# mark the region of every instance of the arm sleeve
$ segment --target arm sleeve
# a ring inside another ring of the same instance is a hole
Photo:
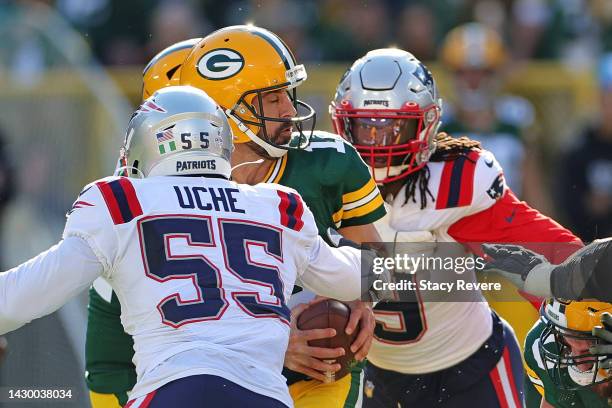
[[[349,246],[345,246],[337,248],[330,247],[320,236],[316,236],[315,241],[312,246],[306,268],[300,278],[301,283],[308,289],[320,295],[346,301],[358,299],[361,295],[361,257],[360,250]]]
[[[36,318],[52,313],[73,297],[88,287],[96,278],[102,274],[104,267],[85,240],[77,237],[68,237],[55,246],[26,262],[0,275],[0,334],[16,329]]]
[[[552,219],[542,214],[517,198],[509,189],[495,204],[485,210],[464,218],[455,223],[449,228],[448,232],[456,241],[467,244],[474,253],[481,255],[480,243],[490,242],[509,243],[516,243],[543,255],[552,263],[560,263],[583,245],[578,237]]]
[[[556,297],[575,300],[588,299],[597,299],[604,302],[612,302],[612,237],[604,240],[595,241],[574,254],[562,264],[553,269],[550,280],[552,293]]]

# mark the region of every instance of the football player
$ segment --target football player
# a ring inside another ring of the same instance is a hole
[[[579,240],[568,230],[519,201],[506,185],[501,168],[491,153],[481,148],[478,142],[463,137],[458,139],[438,131],[442,106],[434,79],[426,67],[409,53],[398,49],[373,50],[354,63],[341,79],[330,108],[335,130],[352,143],[368,165],[388,202],[389,214],[376,226],[386,242],[434,241],[467,243],[473,251],[481,252],[473,242],[556,242],[580,244]],[[367,364],[364,406],[375,407],[403,406],[484,407],[521,406],[522,373],[520,351],[512,329],[491,310],[486,302],[454,302],[449,298],[449,302],[381,303],[374,308],[377,321],[374,340]],[[550,257],[560,256],[557,248],[546,248]],[[510,303],[515,309],[519,303]]]
[[[602,341],[591,334],[593,328],[600,324],[601,315],[612,311],[612,303],[566,301],[550,298],[542,307],[542,317],[528,334],[525,346],[525,360],[528,379],[526,383],[526,408],[552,407],[559,408],[589,408],[608,407],[611,402],[612,392],[611,376],[608,370],[601,367],[601,357],[592,353],[591,349]]]
[[[266,30],[252,26],[233,26],[214,32],[196,44],[185,60],[185,51],[178,47],[160,52],[166,59],[149,65],[144,77],[144,88],[152,92],[159,87],[173,85],[178,74],[180,84],[188,84],[204,90],[226,110],[234,135],[235,148],[231,163],[237,167],[232,173],[233,180],[246,183],[274,182],[297,189],[314,214],[319,232],[323,235],[330,226],[355,242],[371,242],[381,240],[371,223],[385,215],[383,201],[367,168],[353,147],[335,134],[303,131],[305,121],[315,113],[295,97],[295,88],[307,78],[304,67],[296,64],[293,54],[277,36]],[[98,280],[90,292],[89,318],[87,340],[87,379],[94,408],[115,407],[126,402],[126,393],[134,385],[135,375],[131,359],[133,354],[131,340],[124,332],[119,320],[120,310],[116,297],[103,280]],[[361,370],[358,366],[352,374],[332,383],[325,383],[324,372],[337,370],[336,365],[322,361],[340,356],[343,350],[309,347],[307,340],[334,336],[331,329],[300,331],[293,328],[284,366],[294,370],[285,372],[295,404],[299,407],[352,407],[360,396]],[[369,349],[374,322],[371,312],[362,302],[352,302],[353,311],[348,329],[355,328],[361,317],[361,329],[353,346],[358,358],[364,358]],[[306,112],[298,117],[298,109]],[[296,306],[298,313],[304,306]]]
[[[223,110],[204,92],[192,87],[180,86],[161,89],[146,100],[131,118],[121,155],[123,167],[137,178],[107,177],[84,187],[69,214],[61,242],[27,262],[0,276],[0,334],[13,330],[35,318],[51,313],[101,275],[110,283],[121,304],[123,326],[133,338],[138,379],[126,406],[156,408],[175,406],[272,407],[293,406],[281,369],[289,336],[290,309],[285,305],[296,281],[319,294],[349,301],[361,296],[361,251],[349,246],[332,249],[318,234],[314,217],[295,190],[274,184],[244,185],[231,181],[232,132]]]

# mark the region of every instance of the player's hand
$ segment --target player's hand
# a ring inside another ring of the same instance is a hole
[[[483,249],[488,258],[488,261],[483,268],[483,272],[496,272],[508,279],[520,289],[537,296],[550,296],[550,275],[555,266],[549,263],[544,256],[518,245],[492,244],[482,244]]]
[[[606,311],[601,317],[602,326],[595,326],[592,330],[592,334],[602,340],[602,343],[589,347],[589,352],[594,355],[606,357],[605,359],[599,363],[600,368],[608,369],[612,369],[612,315]]]
[[[287,351],[285,355],[284,366],[292,370],[306,375],[312,378],[326,383],[328,379],[324,373],[329,371],[334,372],[340,370],[341,366],[336,363],[330,364],[322,360],[333,360],[344,355],[344,349],[340,347],[331,349],[332,348],[310,347],[307,341],[334,337],[337,333],[333,328],[321,329],[301,330],[297,328],[297,323],[298,317],[308,306],[308,304],[300,304],[292,309],[291,318],[291,329]]]
[[[355,340],[350,347],[352,352],[355,353],[355,359],[361,361],[366,358],[372,343],[375,324],[375,318],[373,313],[372,306],[369,302],[363,302],[358,300],[347,303],[351,310],[351,314],[346,329],[346,333],[350,335],[356,330],[359,324],[359,332]]]
[[[0,363],[1,363],[3,358],[6,353],[8,343],[5,337],[0,336]]]

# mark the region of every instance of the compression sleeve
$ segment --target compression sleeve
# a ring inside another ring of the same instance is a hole
[[[554,296],[564,299],[578,300],[585,299],[597,299],[604,302],[612,302],[612,237],[607,239],[595,241],[578,251],[562,264],[555,267],[551,275],[551,290]]]

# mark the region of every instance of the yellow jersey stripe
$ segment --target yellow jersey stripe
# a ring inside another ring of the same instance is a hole
[[[377,188],[374,181],[371,177],[370,180],[363,186],[357,190],[352,192],[347,193],[342,195],[342,200],[343,204],[351,203],[359,200],[365,197],[371,193],[373,189]]]
[[[529,376],[530,377],[535,379],[540,380],[539,377],[534,370],[531,369],[528,365],[524,363],[523,365],[526,372]]]
[[[372,212],[384,204],[383,198],[379,195],[376,195],[374,199],[373,199],[368,203],[361,206],[357,208],[346,211],[343,211],[342,218],[344,220],[352,218],[366,215]]]
[[[279,164],[280,159],[277,159],[270,167],[264,178],[263,182],[268,183],[272,182],[271,180],[276,173],[277,168]]]
[[[338,226],[338,223],[341,221],[344,210],[341,208],[331,216],[334,223]]]
[[[279,182],[283,175],[286,167],[287,161],[287,154],[285,154],[280,160],[280,167],[277,174],[272,181],[274,183],[279,183]]]

